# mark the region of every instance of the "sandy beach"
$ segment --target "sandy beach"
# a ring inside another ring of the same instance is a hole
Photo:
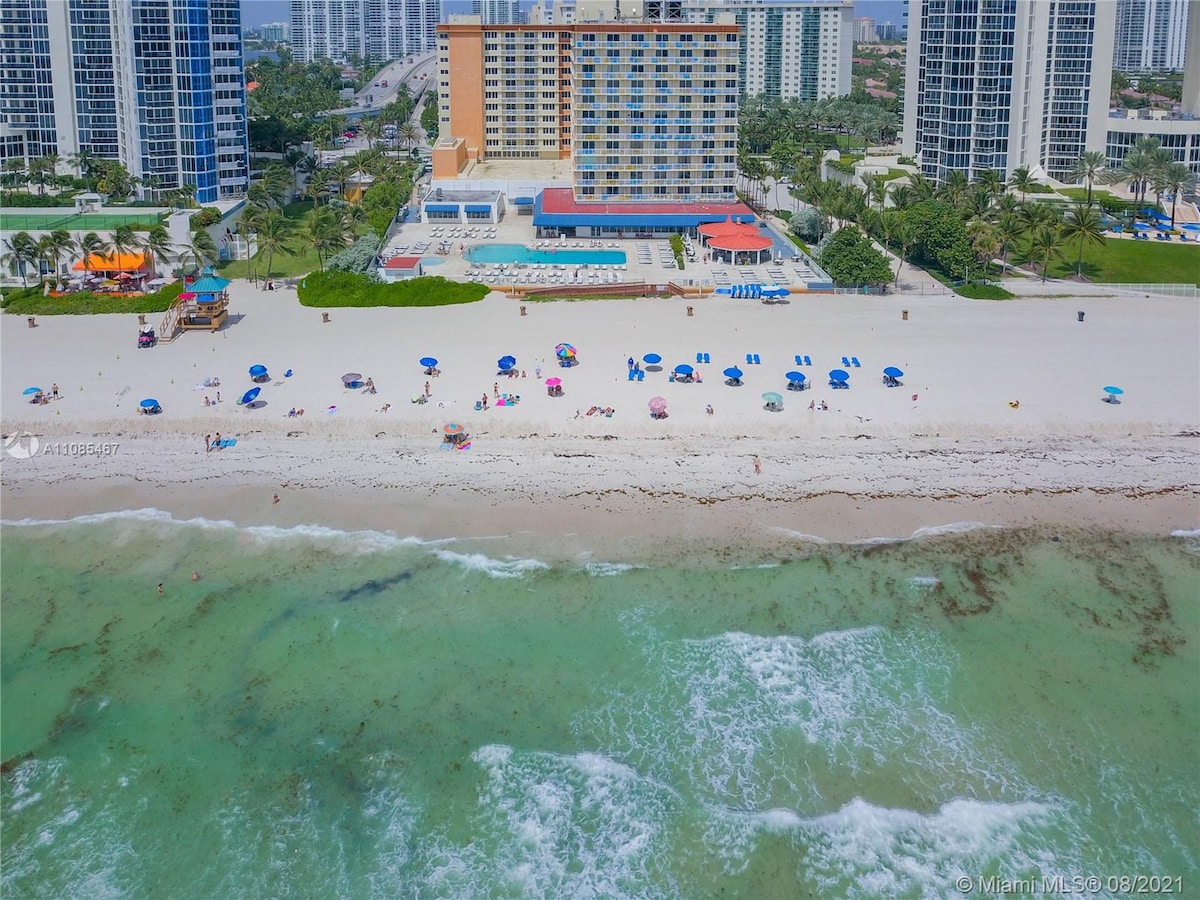
[[[286,291],[264,292],[237,281],[231,287],[232,324],[216,334],[192,332],[150,350],[138,350],[133,316],[40,317],[36,329],[11,316],[3,319],[3,430],[7,440],[39,440],[34,459],[3,458],[4,518],[53,518],[144,506],[239,522],[380,528],[426,536],[598,532],[635,554],[650,534],[719,544],[751,539],[787,546],[803,534],[831,541],[908,536],[923,527],[953,523],[1087,525],[1161,532],[1200,525],[1200,310],[1193,301],[1165,298],[1029,297],[1003,304],[930,296],[795,296],[784,305],[718,298],[531,303],[493,294],[478,304],[422,310],[331,310],[329,323]],[[252,364],[266,365],[271,375],[253,409],[238,405]],[[441,428],[459,421],[473,436],[466,452],[441,451]],[[626,359],[661,354],[663,369],[629,382]],[[849,390],[830,390],[827,373],[853,356]],[[29,406],[23,389],[58,384],[60,400]],[[702,384],[671,383],[667,372],[682,362],[698,368]],[[349,371],[374,379],[377,394],[345,389],[340,379]],[[564,340],[578,348],[578,366],[558,368],[553,347]],[[496,359],[512,354],[525,377],[497,377]],[[651,420],[646,402],[655,395],[667,399],[669,418]],[[803,371],[813,389],[788,392],[785,372]],[[203,436],[219,433],[237,445],[206,454]],[[743,387],[727,387],[721,371],[732,364],[744,370]],[[882,385],[884,366],[904,369],[901,388]],[[436,356],[442,375],[427,379],[417,359]],[[549,397],[541,380],[561,376],[565,396]],[[763,409],[767,390],[784,395],[782,412]],[[138,402],[159,399],[162,415],[139,416]],[[495,385],[521,402],[495,407]],[[1123,388],[1119,403],[1104,402],[1107,384]],[[613,416],[586,415],[593,406],[614,408]],[[413,404],[428,380],[431,400]],[[486,392],[490,409],[473,408]]]

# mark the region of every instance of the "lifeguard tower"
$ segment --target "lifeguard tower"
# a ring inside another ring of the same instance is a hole
[[[227,321],[229,299],[226,289],[231,281],[216,276],[211,268],[205,268],[197,279],[185,285],[185,289],[165,315],[160,332],[159,340],[170,341],[181,331],[192,330],[203,330],[216,331]]]

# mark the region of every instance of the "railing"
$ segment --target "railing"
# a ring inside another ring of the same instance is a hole
[[[1095,283],[1095,286],[1116,291],[1149,294],[1157,294],[1163,296],[1181,297],[1191,299],[1200,299],[1200,288],[1196,284],[1184,283]]]

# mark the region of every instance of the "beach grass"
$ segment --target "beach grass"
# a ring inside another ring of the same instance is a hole
[[[146,294],[75,292],[60,296],[45,296],[40,285],[22,289],[4,291],[4,313],[30,316],[45,315],[136,314],[165,312],[179,295],[183,287],[181,282],[173,282],[155,292]]]
[[[1200,252],[1195,247],[1124,239],[1106,239],[1104,246],[1084,246],[1082,274],[1092,281],[1120,283],[1179,283],[1200,284]],[[1062,255],[1052,262],[1047,273],[1051,278],[1065,278],[1076,274],[1078,254],[1077,244],[1063,246]]]
[[[487,286],[472,282],[458,282],[438,276],[419,277],[390,284],[377,282],[365,275],[345,272],[314,272],[309,274],[296,290],[301,305],[318,308],[375,307],[431,307],[479,302],[491,291]]]

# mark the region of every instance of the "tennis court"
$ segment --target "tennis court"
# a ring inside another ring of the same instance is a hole
[[[46,231],[58,229],[86,231],[111,230],[121,225],[140,225],[147,227],[159,223],[162,215],[148,210],[139,212],[109,212],[76,214],[21,212],[16,213],[6,212],[0,215],[0,227],[6,230],[33,230]]]

